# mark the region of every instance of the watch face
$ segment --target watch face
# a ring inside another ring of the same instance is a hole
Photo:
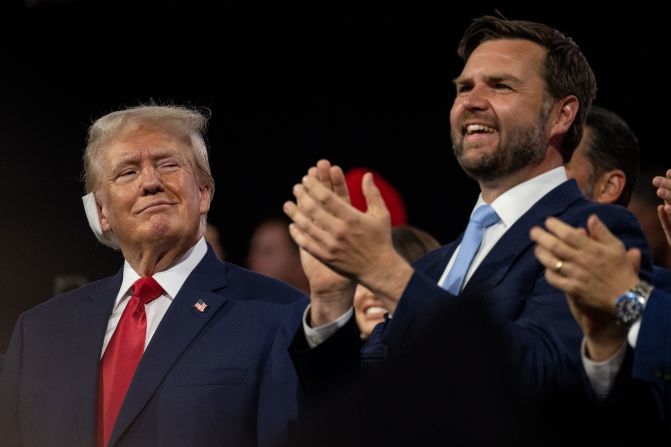
[[[630,326],[634,322],[640,317],[643,310],[643,305],[644,299],[632,291],[628,291],[617,299],[615,308],[616,312],[616,318],[619,323],[626,326]]]

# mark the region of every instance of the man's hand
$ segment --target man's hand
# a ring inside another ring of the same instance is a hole
[[[302,183],[294,187],[295,202],[285,202],[284,211],[294,222],[290,227],[291,233],[297,244],[312,256],[330,267],[337,272],[366,286],[385,302],[389,309],[393,310],[413,272],[411,266],[393,249],[389,213],[370,173],[366,174],[362,181],[363,190],[368,208],[365,213],[354,208],[340,196],[339,192],[344,186],[344,176],[338,167],[330,167],[331,188],[320,176],[320,172],[325,172],[326,160],[318,162],[317,176],[308,175],[303,178]]]
[[[311,301],[309,324],[314,327],[330,323],[346,312],[352,305],[356,282],[352,279],[339,274],[314,257],[299,244],[301,260],[304,272],[310,283]],[[309,169],[307,176],[321,183],[327,189],[333,192],[336,197],[344,203],[350,204],[349,194],[342,170],[337,166],[332,166],[327,160],[320,160],[317,165]],[[291,225],[290,231],[295,240],[295,233]],[[284,209],[291,208],[292,203],[288,201],[291,205],[285,204]]]
[[[657,195],[665,201],[664,205],[658,205],[658,213],[659,219],[666,236],[668,244],[671,246],[671,168],[666,173],[666,177],[658,176],[653,179],[653,185],[658,188]]]
[[[614,314],[617,297],[637,284],[640,261],[640,251],[636,249],[626,250],[621,241],[614,236],[595,214],[588,219],[588,231],[570,226],[555,218],[547,218],[546,223],[547,230],[537,227],[531,230],[530,236],[536,243],[536,257],[546,269],[545,275],[548,282],[566,293],[569,306],[586,339],[588,352],[593,360],[602,360],[610,357],[621,347],[627,332],[614,321]]]
[[[532,228],[530,236],[536,243],[536,256],[546,269],[545,274],[549,283],[579,300],[587,306],[613,313],[617,297],[629,289],[635,286],[638,281],[638,265],[640,261],[640,252],[635,248],[628,252],[620,240],[612,234],[596,215],[591,215],[588,221],[588,232],[581,228],[574,228],[555,218],[547,218],[546,223],[547,231],[538,227]]]

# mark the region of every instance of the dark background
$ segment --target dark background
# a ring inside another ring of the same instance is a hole
[[[643,163],[658,166],[660,174],[671,162],[661,138],[668,125],[668,77],[662,68],[668,55],[664,19],[645,7],[585,11],[582,4],[561,4],[550,10],[547,3],[534,8],[479,3],[477,7],[409,4],[397,6],[334,2],[329,5],[278,5],[183,2],[37,1],[9,3],[0,6],[0,96],[0,178],[3,203],[0,221],[0,353],[4,349],[19,313],[52,296],[57,275],[84,275],[91,280],[110,275],[120,267],[120,255],[96,243],[87,225],[81,205],[80,162],[87,127],[95,118],[123,106],[151,100],[206,107],[213,111],[208,137],[217,189],[209,219],[221,229],[229,260],[242,264],[253,225],[264,215],[280,212],[282,202],[291,198],[291,187],[315,161],[324,156],[346,168],[362,165],[379,171],[403,192],[411,223],[426,229],[445,243],[459,234],[478,193],[477,186],[462,173],[450,152],[448,115],[453,96],[452,80],[462,67],[455,51],[459,37],[472,18],[499,10],[508,18],[543,21],[573,36],[590,60],[599,81],[598,104],[615,110],[629,122],[641,140]]]

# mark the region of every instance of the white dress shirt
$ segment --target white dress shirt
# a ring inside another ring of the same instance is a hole
[[[204,257],[207,251],[206,241],[202,238],[170,267],[151,276],[160,284],[164,291],[162,295],[149,303],[145,305],[147,324],[145,343],[146,348],[173,300],[190,274]],[[123,312],[131,296],[130,289],[133,284],[140,276],[130,265],[126,260],[124,265],[122,282],[115,303],[112,314],[110,317],[105,335],[101,354],[101,358],[115,330]]]
[[[490,204],[501,218],[499,222],[487,228],[484,233],[482,242],[475,256],[464,281],[464,286],[486,256],[511,226],[537,202],[548,193],[567,180],[566,172],[563,165],[517,185],[502,194]],[[326,325],[312,328],[307,323],[306,317],[309,307],[307,308],[303,320],[303,329],[309,346],[313,348],[329,338],[336,330],[347,322],[353,313],[351,308],[336,320]],[[453,254],[438,282],[440,284],[446,277],[453,265],[459,250],[460,245]],[[481,195],[480,195],[473,210],[485,203]]]

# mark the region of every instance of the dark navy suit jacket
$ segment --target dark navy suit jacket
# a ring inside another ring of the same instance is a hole
[[[654,289],[646,304],[635,348],[633,352],[633,363],[631,367],[631,376],[635,382],[644,383],[650,391],[658,411],[659,422],[667,426],[667,440],[671,440],[671,275],[671,271],[655,267],[653,278]],[[623,375],[628,376],[629,372],[628,364],[623,366]],[[616,387],[621,383],[616,383],[615,394],[621,391]],[[630,403],[629,410],[633,407]]]
[[[635,378],[664,387],[671,383],[671,271],[654,266],[653,279],[654,289],[646,304],[634,352],[633,374]]]
[[[620,445],[669,445],[671,439],[671,271],[654,266],[653,275],[653,283],[655,287],[646,305],[634,350],[628,345],[624,360],[607,400],[602,404],[599,413],[601,425],[599,442]],[[604,439],[604,433],[611,433],[611,439]],[[619,427],[614,432],[611,427]]]
[[[450,313],[453,304],[461,300],[476,300],[491,317],[515,376],[521,380],[523,390],[532,393],[590,393],[589,384],[583,371],[580,356],[581,331],[570,312],[564,293],[550,286],[544,278],[544,267],[536,260],[529,232],[533,226],[543,226],[546,217],[555,216],[571,225],[584,227],[589,216],[594,213],[629,247],[639,247],[642,251],[642,276],[649,279],[652,268],[647,244],[637,221],[629,211],[619,206],[597,204],[584,198],[574,181],[570,180],[558,186],[535,204],[508,230],[486,257],[470,279],[459,297],[455,297],[436,284],[461,239],[425,255],[415,265],[415,272],[401,298],[392,319],[378,326],[363,350],[364,358],[371,352],[382,352],[387,359],[400,356],[423,343],[468,343],[468,332],[459,338],[426,340],[422,330]],[[327,387],[329,371],[356,370],[354,356],[341,356],[339,362],[348,361],[351,366],[329,364],[336,356],[322,353],[339,351],[332,344],[346,345],[341,334],[312,349],[305,349],[299,332],[292,346],[292,353],[304,390],[322,390]],[[468,360],[454,358],[455,363]]]
[[[187,279],[162,320],[141,360],[119,414],[109,445],[118,446],[245,446],[270,445],[281,440],[297,410],[297,378],[287,352],[290,339],[298,328],[307,300],[302,293],[280,282],[219,261],[209,248],[207,254]],[[0,443],[4,446],[95,446],[99,363],[104,333],[122,278],[121,271],[115,275],[54,298],[23,314],[18,320],[0,381]],[[200,299],[209,306],[200,313],[193,305]]]

